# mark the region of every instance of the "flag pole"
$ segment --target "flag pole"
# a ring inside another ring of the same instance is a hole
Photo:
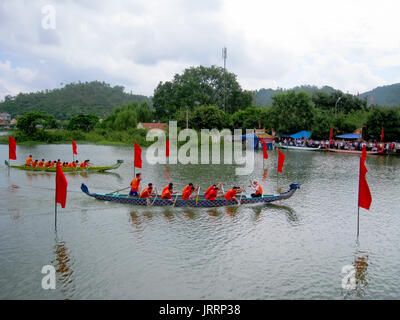
[[[55,185],[55,190],[56,188],[55,193],[55,230],[57,230],[57,174],[56,172]]]

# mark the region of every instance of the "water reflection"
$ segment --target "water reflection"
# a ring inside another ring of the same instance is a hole
[[[344,295],[345,300],[346,299],[350,298],[355,295],[359,298],[362,298],[366,296],[366,292],[369,285],[368,278],[369,280],[368,274],[368,270],[369,262],[368,264],[369,257],[368,253],[364,251],[357,249],[354,261],[352,265],[354,267],[354,271],[352,271],[352,276],[355,278],[350,279],[353,284],[353,286],[347,289]]]
[[[193,220],[195,217],[195,212],[192,210],[188,208],[185,208],[183,214],[183,216],[191,220]]]
[[[130,221],[131,221],[133,228],[134,226],[137,231],[142,231],[142,230],[141,226],[142,222],[140,218],[136,212],[134,211],[132,211],[129,213],[130,217]]]
[[[286,216],[287,220],[292,226],[296,226],[299,225],[300,220],[298,216],[295,212],[295,210],[290,207],[283,205],[268,203],[270,204],[266,204],[263,206],[269,208],[284,212]]]
[[[264,169],[263,173],[263,177],[262,180],[265,181],[267,180],[268,174],[268,169]]]
[[[228,206],[230,207],[225,207],[225,210],[226,214],[227,214],[232,217],[235,217],[238,211],[238,207],[232,206]]]
[[[73,275],[74,273],[72,267],[74,263],[73,259],[71,259],[69,250],[67,249],[65,241],[59,241],[56,234],[56,242],[54,252],[56,256],[56,261],[52,261],[52,264],[55,265],[57,276],[57,280],[61,281],[61,291],[66,297],[66,299],[70,298],[74,295],[75,291],[75,287]]]

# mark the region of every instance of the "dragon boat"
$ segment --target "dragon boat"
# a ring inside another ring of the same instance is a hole
[[[78,167],[74,168],[70,167],[61,167],[64,172],[102,172],[109,170],[118,169],[123,162],[123,160],[117,160],[117,163],[113,165],[109,166],[93,166],[85,168]],[[10,165],[8,161],[6,159],[5,161],[5,165],[11,168],[13,168],[30,171],[39,172],[56,172],[56,167],[34,167],[23,165]]]
[[[127,194],[109,193],[90,193],[88,187],[82,183],[81,188],[82,192],[95,199],[100,200],[140,206],[159,206],[182,207],[203,207],[205,208],[212,207],[235,206],[239,204],[234,200],[226,200],[222,198],[214,200],[209,200],[205,199],[204,195],[199,195],[197,198],[189,200],[184,200],[181,195],[176,195],[170,200],[164,199],[160,199],[158,195],[151,199],[147,199],[128,196]],[[240,201],[240,205],[244,205],[260,203],[268,203],[276,201],[289,199],[301,185],[300,183],[292,183],[289,190],[283,193],[276,195],[270,195],[266,194],[261,197],[252,197],[249,195],[238,195],[237,197]]]
[[[324,149],[321,149],[321,146],[317,147],[313,147],[299,146],[294,146],[283,144],[277,144],[276,147],[279,148],[291,150],[309,151],[313,151],[322,150]]]

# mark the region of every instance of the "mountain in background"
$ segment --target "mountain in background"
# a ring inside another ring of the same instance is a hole
[[[151,108],[152,104],[152,98],[142,95],[137,95],[130,93],[126,93],[123,86],[116,86],[112,87],[107,83],[98,81],[82,82],[68,84],[61,88],[33,93],[21,93],[14,97],[10,96],[6,96],[4,101],[0,103],[0,112],[7,112],[14,118],[27,112],[32,111],[40,110],[53,115],[60,120],[66,120],[76,115],[91,113],[97,114],[101,118],[108,116],[115,107],[134,102],[142,103],[146,102]],[[400,106],[400,83],[379,87],[364,93],[360,93],[360,98],[365,99],[370,105],[370,96],[373,95],[373,103],[377,105],[388,106]],[[272,98],[275,94],[290,90],[301,91],[305,91],[311,95],[316,91],[324,91],[329,94],[341,90],[337,90],[329,86],[320,87],[308,85],[304,85],[288,89],[279,88],[277,89],[261,89],[253,91],[254,95],[254,105],[260,107],[264,107],[272,104]]]
[[[6,96],[4,101],[0,105],[0,112],[8,112],[13,118],[26,112],[40,110],[53,115],[58,119],[65,120],[79,114],[95,113],[101,118],[110,114],[115,107],[134,102],[140,103],[145,102],[151,107],[151,98],[141,95],[136,95],[124,92],[124,86],[116,86],[112,87],[104,82],[94,81],[81,83],[82,82],[68,84],[61,88],[33,93],[21,93],[14,97]]]
[[[400,83],[379,87],[372,90],[364,93],[360,93],[360,99],[367,99],[368,106],[370,104],[370,100],[371,94],[373,97],[373,104],[385,106],[400,106]],[[291,90],[300,91],[300,90],[305,91],[311,95],[316,91],[324,91],[328,93],[332,93],[336,91],[340,91],[333,88],[329,86],[324,86],[320,88],[316,86],[304,85],[302,86],[298,86],[291,89],[285,89],[279,88],[275,90],[273,89],[262,89],[254,91],[254,97],[255,105],[261,107],[270,105],[272,102],[272,97],[276,94],[282,92]]]
[[[360,98],[366,98],[369,104],[370,102],[370,98],[372,94],[373,100],[373,104],[385,106],[400,106],[400,83],[389,85],[378,87],[370,91],[360,94]]]

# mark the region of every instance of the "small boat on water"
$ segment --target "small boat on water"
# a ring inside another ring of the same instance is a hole
[[[356,150],[336,149],[332,148],[326,148],[325,150],[332,152],[347,154],[352,154],[361,155],[362,153],[362,151]],[[382,149],[377,151],[367,151],[367,155],[375,155],[384,154]]]
[[[142,198],[128,196],[127,194],[110,193],[106,194],[102,193],[90,193],[88,187],[82,183],[81,188],[82,192],[98,200],[109,201],[125,204],[144,206],[150,205],[153,206],[187,207],[213,207],[234,206],[239,204],[234,200],[226,200],[222,198],[214,200],[208,200],[204,198],[204,195],[199,195],[198,199],[186,200],[182,199],[180,194],[173,198],[172,201],[164,199],[160,199],[158,194],[154,199],[149,200]],[[290,198],[301,185],[300,183],[292,183],[289,190],[283,193],[276,195],[264,195],[261,197],[256,197],[254,198],[249,195],[238,195],[237,197],[241,205],[260,203],[268,203],[276,201],[283,200]]]
[[[117,163],[113,165],[109,166],[93,166],[85,168],[78,167],[74,168],[70,167],[61,167],[64,172],[89,172],[87,173],[96,172],[103,172],[109,170],[118,169],[123,162],[123,160],[117,160]],[[56,172],[56,167],[34,167],[23,165],[10,165],[8,161],[6,159],[5,161],[5,165],[9,167],[28,171],[41,172]]]
[[[322,146],[316,147],[312,147],[294,146],[282,144],[277,144],[276,147],[279,148],[291,150],[311,151],[324,150],[320,147]]]

